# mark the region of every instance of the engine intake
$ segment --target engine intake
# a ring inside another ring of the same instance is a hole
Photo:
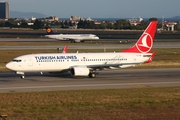
[[[78,43],[82,41],[78,39],[77,39],[73,41],[76,43]]]
[[[70,73],[74,76],[88,76],[90,72],[88,68],[84,67],[73,67],[70,72],[72,72]]]

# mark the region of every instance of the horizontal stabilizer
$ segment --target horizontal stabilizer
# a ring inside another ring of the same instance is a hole
[[[150,58],[144,63],[148,63],[152,62],[153,59],[156,53],[156,51],[154,51]]]

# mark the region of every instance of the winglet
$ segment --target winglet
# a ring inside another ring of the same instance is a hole
[[[156,30],[156,27],[158,22],[156,21],[152,21],[143,33],[139,39],[134,46],[130,48],[123,51],[124,52],[128,52],[143,53],[149,53],[151,51],[153,44],[155,34]]]
[[[156,53],[156,51],[154,51],[150,58],[144,63],[148,63],[152,62],[153,59]]]
[[[66,53],[68,49],[68,46],[65,46],[62,53]]]

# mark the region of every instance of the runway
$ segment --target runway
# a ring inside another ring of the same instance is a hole
[[[64,46],[65,45],[61,45],[57,46],[0,46],[0,50],[34,50],[43,49],[41,50],[52,49],[63,48]],[[180,42],[178,43],[155,43],[153,47],[154,48],[179,48],[180,46]],[[75,45],[68,45],[68,49],[104,49],[104,45],[94,46],[85,46],[79,45],[73,46]],[[133,44],[128,44],[124,45],[118,44],[120,45],[106,45],[106,49],[125,49],[133,46],[131,45]]]
[[[0,38],[0,42],[66,42],[70,43],[70,41],[62,41],[53,39],[43,38],[36,38],[38,39],[34,38]],[[85,41],[85,43],[88,42],[94,42],[109,41],[119,41],[117,42],[121,41],[125,41],[127,40],[132,41],[136,41],[139,39],[112,39],[108,38],[110,39],[103,39],[95,40],[91,40]],[[164,41],[169,42],[167,41],[179,42],[180,40],[180,39],[155,39],[155,41]]]
[[[125,49],[131,47],[135,44],[136,40],[135,39],[131,39],[131,41],[135,41],[128,44],[120,44],[119,40],[120,41],[125,41],[125,39],[113,40],[97,40],[92,42],[94,42],[93,44],[89,41],[90,42],[85,42],[85,46],[84,43],[71,43],[68,41],[59,41],[51,39],[24,39],[26,38],[20,39],[11,38],[9,39],[2,39],[1,37],[0,42],[6,42],[4,41],[11,42],[19,42],[19,45],[17,46],[1,46],[0,44],[0,50],[33,50],[44,49],[42,50],[52,49],[63,48],[66,45],[68,45],[68,49],[104,49],[104,45],[106,45],[106,49]],[[161,41],[163,40],[156,40],[154,43],[153,48],[179,48],[180,46],[180,42],[179,42],[172,40],[172,43],[171,40],[164,42]],[[20,42],[57,42],[57,45],[48,45],[34,46],[32,45],[28,46],[20,45]],[[61,44],[62,42],[63,44],[63,45]],[[112,42],[113,41],[115,42]],[[65,45],[64,44],[65,42]]]
[[[40,73],[27,73],[25,79],[21,79],[20,76],[10,72],[11,73],[0,73],[0,92],[22,92],[43,91],[65,90],[72,90],[103,89],[124,88],[154,87],[169,86],[180,86],[180,68],[161,68],[157,69],[123,69],[107,71],[99,71],[99,73],[96,78],[92,78],[84,77],[74,78],[67,73],[67,74],[60,75],[58,74],[54,74],[44,73],[44,75],[40,75]]]

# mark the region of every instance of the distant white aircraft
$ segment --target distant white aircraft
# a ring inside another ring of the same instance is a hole
[[[103,53],[51,53],[33,54],[23,55],[15,58],[10,62],[6,65],[7,68],[14,71],[18,74],[21,74],[22,79],[23,78],[25,77],[25,72],[41,72],[39,73],[46,72],[67,72],[69,71],[74,77],[79,76],[88,76],[92,78],[96,77],[97,70],[113,69],[124,68],[130,67],[139,64],[147,63],[151,62],[154,57],[156,52],[150,53],[151,50],[153,45],[154,37],[156,31],[157,21],[152,21],[143,33],[139,39],[133,47],[125,50],[121,52]]]
[[[100,38],[93,34],[55,34],[50,27],[46,27],[46,29],[47,35],[44,36],[52,39],[61,40],[68,40],[72,42],[73,43],[79,42],[83,42],[87,40],[97,40]]]

